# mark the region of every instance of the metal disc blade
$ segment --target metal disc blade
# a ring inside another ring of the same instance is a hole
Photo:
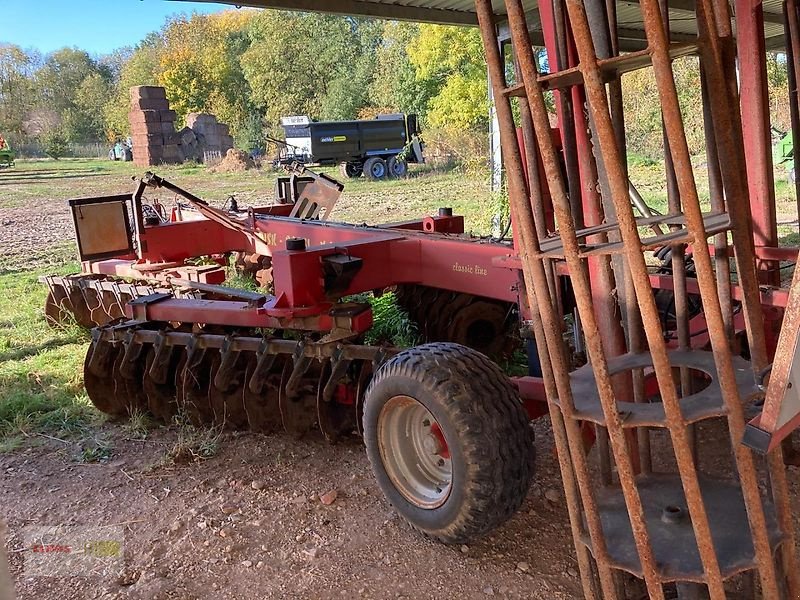
[[[274,433],[280,431],[282,427],[281,416],[279,405],[280,388],[283,369],[286,359],[278,356],[272,370],[267,377],[263,388],[260,394],[255,394],[249,389],[249,385],[244,385],[243,392],[243,403],[249,427],[252,431],[264,433]],[[247,362],[245,373],[245,382],[249,383],[256,366],[256,356],[250,356]]]
[[[107,324],[111,320],[105,309],[101,295],[96,289],[87,287],[83,290],[83,294],[89,312],[89,316],[95,326],[101,326]]]
[[[217,387],[215,382],[222,360],[220,352],[216,351],[209,351],[212,357],[210,371],[209,402],[214,415],[214,424],[223,426],[228,429],[243,429],[247,427],[247,415],[244,405],[245,369],[247,357],[240,354],[237,358],[229,379],[223,389]]]
[[[175,379],[175,375],[179,359],[178,352],[173,350],[166,356],[170,363],[166,383],[157,383],[150,375],[150,370],[156,355],[155,349],[151,346],[147,351],[145,357],[145,368],[143,378],[143,388],[147,398],[148,409],[153,416],[166,423],[170,423],[177,410]]]
[[[121,371],[122,364],[124,360],[125,352],[123,347],[118,352],[113,365],[113,376],[115,383],[115,389],[116,403],[124,407],[127,414],[133,414],[133,411],[138,410],[143,412],[148,410],[147,398],[143,388],[143,379],[144,361],[141,356],[132,366],[130,370],[130,377],[124,376]]]
[[[359,435],[363,436],[363,411],[365,394],[373,375],[372,362],[365,361],[360,364],[357,382],[356,399],[356,429]]]
[[[64,307],[65,294],[62,295],[60,301],[56,299],[56,294],[51,290],[46,297],[44,312],[47,323],[52,327],[58,327],[64,324],[65,321],[70,313],[71,312]]]
[[[177,390],[179,399],[191,422],[194,426],[211,425],[214,420],[214,414],[209,401],[208,394],[210,382],[210,352],[205,352],[203,358],[199,361],[192,361],[194,365],[187,360],[182,360],[182,369],[176,373],[181,382]]]
[[[74,286],[68,293],[68,296],[74,318],[81,327],[88,328],[93,328],[96,323],[92,320],[91,311],[81,290]]]
[[[334,397],[329,401],[324,401],[323,392],[332,371],[329,360],[324,365],[321,371],[317,392],[316,404],[317,408],[317,421],[322,432],[327,441],[332,444],[337,442],[343,436],[355,429],[356,413],[355,397],[352,404],[347,404],[341,401],[339,394],[334,393]],[[345,385],[346,377],[342,381],[341,385]]]
[[[110,290],[103,290],[100,295],[104,310],[108,316],[109,321],[124,317],[124,312],[118,298],[114,292]]]
[[[108,342],[101,341],[97,342],[93,341],[87,352],[84,363],[84,386],[91,401],[100,411],[110,415],[117,416],[126,414],[126,407],[118,403],[115,388],[115,379],[113,374],[115,361],[121,350]]]
[[[291,361],[287,361],[283,371],[280,388],[279,403],[282,424],[285,430],[292,435],[301,436],[313,429],[317,419],[316,401],[321,365],[314,360],[297,386],[297,392],[290,398],[286,393],[286,385],[293,369]]]

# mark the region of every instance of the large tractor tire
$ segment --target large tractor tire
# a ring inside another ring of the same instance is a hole
[[[368,159],[364,162],[363,171],[366,178],[372,180],[380,180],[385,179],[388,173],[388,168],[385,160],[379,157],[373,157]]]
[[[397,156],[389,158],[387,165],[388,167],[389,176],[393,178],[404,178],[408,173],[408,164],[406,160]]]
[[[346,162],[339,165],[340,172],[343,177],[347,179],[359,178],[362,174],[364,169],[364,164],[360,162]]]
[[[431,537],[448,544],[466,543],[488,533],[513,515],[525,499],[534,471],[533,433],[515,387],[497,365],[475,350],[453,343],[434,343],[411,348],[396,355],[377,371],[367,390],[364,405],[363,428],[367,454],[377,481],[388,501],[413,527]]]
[[[516,329],[517,319],[511,303],[446,290],[410,284],[396,286],[395,295],[398,304],[416,324],[424,342],[453,342],[470,347],[494,359],[506,359],[521,345]]]

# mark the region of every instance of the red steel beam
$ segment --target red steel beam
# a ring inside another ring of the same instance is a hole
[[[281,298],[271,297],[267,303],[259,307],[240,301],[169,298],[149,303],[138,300],[139,304],[127,303],[125,309],[127,318],[163,322],[178,322],[247,327],[253,327],[315,331],[329,331],[335,328],[337,322],[341,324],[341,318],[330,314],[334,305],[330,303],[292,310],[291,316],[288,311],[277,308],[281,302]],[[370,310],[365,310],[349,318],[347,329],[355,333],[367,331],[372,325],[372,314]]]
[[[749,196],[751,205],[754,242],[756,247],[777,247],[778,241],[770,131],[769,104],[765,56],[764,23],[764,12],[761,0],[735,0],[738,64],[740,80],[740,101]],[[780,285],[780,275],[774,262],[764,264],[759,276],[762,283]]]

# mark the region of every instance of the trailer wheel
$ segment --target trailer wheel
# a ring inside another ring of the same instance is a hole
[[[361,162],[346,162],[339,165],[342,176],[349,179],[352,178],[357,178],[361,176],[363,172],[364,166]]]
[[[381,157],[373,157],[366,160],[363,167],[364,174],[368,179],[375,180],[380,180],[385,178],[387,174],[387,164]]]
[[[395,155],[388,160],[388,169],[390,177],[398,178],[402,178],[406,176],[408,172],[408,164],[406,160]]]
[[[391,359],[377,371],[365,394],[363,424],[365,445],[374,475],[388,501],[414,528],[444,543],[456,544],[470,541],[489,532],[512,516],[525,499],[533,473],[534,459],[533,434],[516,390],[502,370],[485,356],[467,347],[451,343],[431,343],[405,350]]]

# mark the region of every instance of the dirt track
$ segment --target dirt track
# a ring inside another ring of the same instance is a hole
[[[219,443],[219,453],[208,460],[166,467],[163,455],[175,442],[175,431],[160,430],[144,442],[125,438],[123,430],[108,425],[98,434],[112,436],[114,453],[106,464],[77,463],[72,446],[49,440],[43,446],[0,458],[3,484],[0,488],[0,504],[9,522],[11,563],[20,598],[132,598],[151,599],[248,598],[505,598],[566,599],[580,596],[565,511],[561,505],[548,500],[559,488],[547,425],[537,424],[538,479],[520,513],[490,537],[465,547],[449,547],[427,540],[396,516],[375,485],[361,443],[357,439],[332,447],[315,437],[298,441],[285,436],[225,433]],[[123,525],[125,565],[109,577],[26,577],[20,532],[25,525]],[[326,507],[318,496],[336,489],[336,501]]]

